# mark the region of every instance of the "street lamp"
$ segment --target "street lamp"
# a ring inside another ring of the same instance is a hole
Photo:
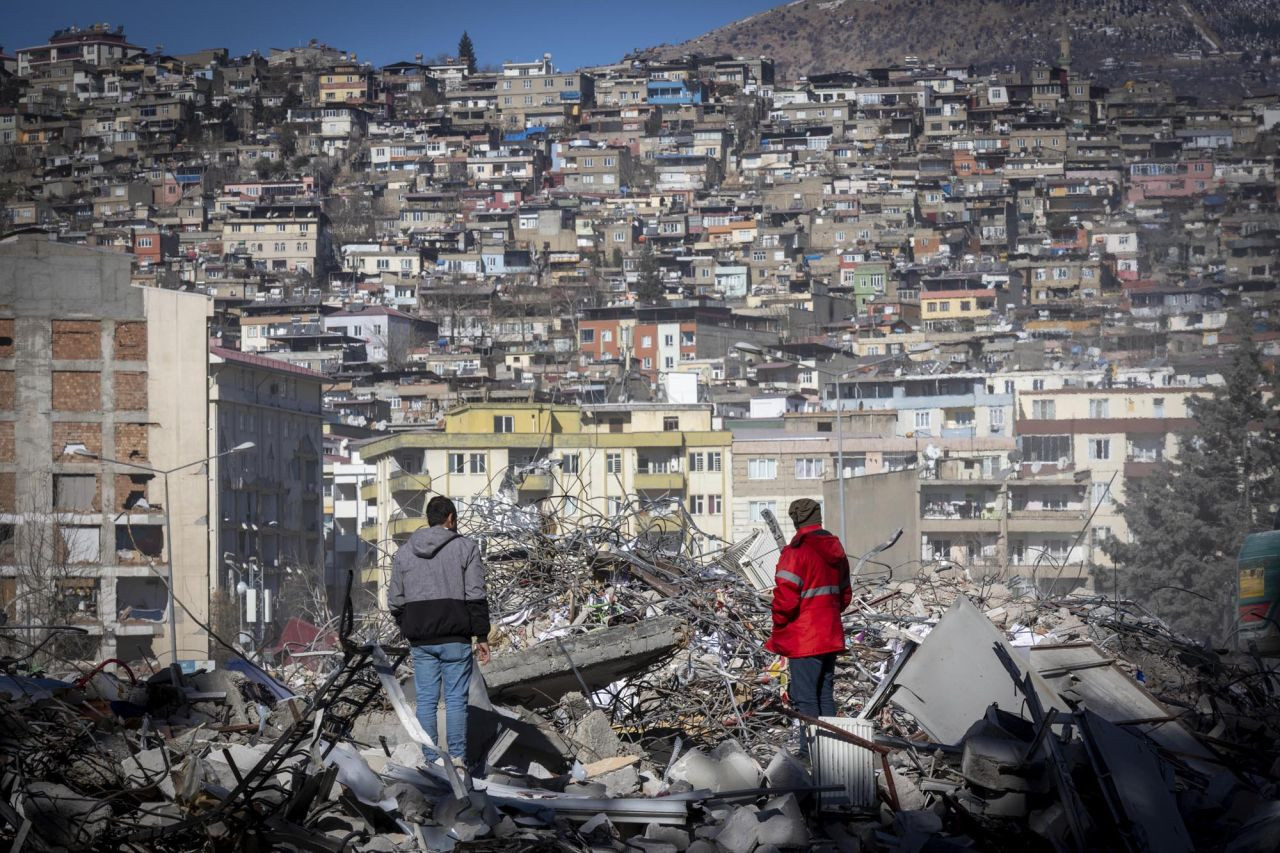
[[[204,464],[215,459],[256,447],[253,441],[246,441],[220,453],[211,455],[168,469],[159,469],[133,462],[113,459],[91,452],[82,444],[68,445],[66,449],[70,453],[104,462],[133,468],[162,476],[164,483],[164,504],[167,583],[168,591],[168,614],[171,661],[170,665],[174,674],[174,683],[177,684],[179,676],[173,569],[173,548],[170,503],[169,475],[188,468]]]

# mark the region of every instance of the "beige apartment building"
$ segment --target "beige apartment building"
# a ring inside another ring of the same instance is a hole
[[[316,272],[322,258],[329,254],[327,221],[321,208],[314,204],[294,204],[267,205],[263,204],[240,208],[229,214],[222,225],[223,253],[248,255],[255,267],[263,270],[301,272]]]
[[[1097,565],[1110,565],[1100,546],[1109,535],[1125,540],[1130,533],[1117,505],[1124,501],[1128,482],[1149,475],[1159,461],[1177,455],[1176,432],[1191,426],[1187,405],[1189,398],[1210,392],[1208,388],[1158,387],[1069,388],[1019,393],[1016,426],[1023,470],[1088,472],[1089,495],[1086,508],[1092,515],[1079,545],[1087,549],[1086,560]]]

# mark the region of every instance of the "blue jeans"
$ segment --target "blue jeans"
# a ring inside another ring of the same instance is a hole
[[[437,729],[437,715],[443,680],[448,748],[450,756],[466,760],[468,694],[473,664],[472,650],[470,643],[445,643],[430,645],[412,645],[412,654],[416,692],[416,715],[426,733],[436,745],[440,745]],[[424,746],[422,750],[427,761],[434,761],[439,756],[431,749]]]

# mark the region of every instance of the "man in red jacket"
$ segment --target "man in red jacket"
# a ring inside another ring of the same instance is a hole
[[[782,551],[777,565],[772,610],[773,631],[765,649],[789,659],[789,696],[796,711],[813,717],[836,715],[834,696],[834,667],[837,654],[847,649],[840,615],[852,599],[848,560],[842,545],[836,536],[822,528],[821,508],[817,502],[808,498],[796,500],[790,505],[788,513],[796,528],[796,535]]]

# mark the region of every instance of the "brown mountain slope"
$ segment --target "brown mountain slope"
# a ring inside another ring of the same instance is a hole
[[[1275,50],[1280,41],[1280,2],[1273,0],[958,0],[798,0],[730,24],[683,43],[655,48],[651,54],[668,58],[687,53],[724,53],[773,56],[783,74],[804,74],[900,63],[909,55],[924,61],[987,66],[1056,59],[1064,27],[1070,32],[1072,57],[1084,68],[1163,62],[1175,53],[1199,48],[1204,51],[1245,51],[1254,57]]]

